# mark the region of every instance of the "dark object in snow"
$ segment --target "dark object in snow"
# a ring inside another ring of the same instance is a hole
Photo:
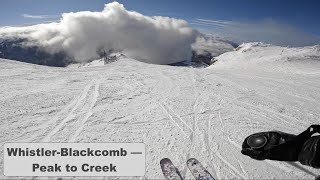
[[[251,148],[256,149],[258,149],[264,147],[266,144],[268,140],[264,135],[252,135],[247,139],[247,143]]]
[[[298,157],[299,162],[304,165],[310,166],[316,168],[320,168],[320,136],[316,136],[309,138],[304,144]]]
[[[170,159],[166,158],[165,158],[160,161],[160,164],[163,174],[165,178],[165,179],[170,180],[183,180],[183,179],[179,171],[173,164]]]
[[[202,165],[198,160],[194,158],[189,158],[186,163],[188,168],[191,172],[193,176],[194,176],[196,180],[215,180],[215,179]],[[178,168],[175,167],[172,162],[169,158],[164,158],[160,161],[160,165],[165,179],[170,180],[183,180],[183,178],[180,173],[178,169]]]
[[[242,149],[241,153],[250,157],[257,160],[262,160],[266,159],[282,161],[298,161],[302,164],[310,166],[316,168],[320,168],[320,136],[316,136],[310,137],[316,133],[320,133],[320,125],[311,125],[308,129],[298,135],[294,135],[278,131],[272,131],[256,133],[249,136],[245,139],[242,145]],[[257,138],[261,140],[262,142],[264,138],[268,139],[266,143],[251,143]],[[262,147],[255,146],[256,144],[264,144]]]
[[[195,178],[197,180],[215,180],[215,179],[202,165],[198,160],[194,158],[189,158],[191,159],[187,160],[187,165],[192,174]]]

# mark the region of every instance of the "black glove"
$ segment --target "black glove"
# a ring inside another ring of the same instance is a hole
[[[320,133],[320,125],[311,125],[309,128],[310,132],[313,133]]]
[[[248,149],[243,149],[242,148],[241,153],[250,157],[253,159],[260,160],[265,160],[266,158],[264,157],[264,153],[261,151],[257,151],[252,149],[246,148]]]

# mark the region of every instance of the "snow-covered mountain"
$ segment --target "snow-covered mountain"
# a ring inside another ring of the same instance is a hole
[[[6,39],[0,39],[0,58],[15,60],[34,64],[51,66],[62,67],[66,66],[73,63],[92,64],[92,60],[93,61],[97,62],[96,59],[88,59],[81,62],[77,61],[65,51],[61,51],[54,53],[50,53],[43,47],[37,45],[37,44],[26,46],[26,44],[30,43],[30,40],[21,38],[8,38]],[[204,63],[210,66],[212,58],[224,53],[225,52],[231,51],[237,46],[236,44],[221,38],[212,36],[206,36],[199,33],[199,37],[194,40],[196,41],[189,45],[192,50],[191,62],[198,64]],[[123,51],[117,52],[107,51],[103,49],[96,49],[100,58],[110,58],[116,54],[121,54]],[[190,65],[190,60],[185,60],[179,63],[173,63],[178,64]],[[145,61],[142,59],[138,59],[136,60]]]
[[[27,39],[19,38],[9,38],[7,39],[0,39],[0,58],[4,58],[18,61],[41,65],[63,67],[73,62],[73,59],[69,57],[66,53],[62,51],[54,53],[49,53],[44,49],[39,46],[34,45],[32,46],[25,46],[26,43],[29,42]]]
[[[299,48],[292,48],[273,46],[260,43],[242,44],[237,50],[225,53],[217,57],[218,61],[207,68],[198,68],[167,66],[143,63],[123,56],[117,61],[106,66],[70,66],[63,69],[0,59],[0,143],[11,142],[144,142],[146,146],[146,179],[164,179],[158,162],[165,157],[170,158],[181,171],[182,176],[188,179],[192,177],[186,166],[186,160],[194,156],[218,179],[313,179],[318,170],[296,164],[291,165],[285,162],[269,161],[257,161],[241,154],[241,144],[248,135],[262,131],[278,130],[294,134],[298,134],[312,124],[319,124],[320,114],[320,75],[319,46]],[[3,179],[3,156],[0,156],[0,175]]]
[[[213,62],[213,58],[222,54],[226,52],[234,50],[234,49],[239,46],[235,43],[222,38],[223,37],[208,35],[202,35],[198,37],[197,37],[196,41],[191,45],[193,50],[193,55],[191,59],[192,62],[199,63],[204,63],[210,66]]]
[[[246,43],[241,45],[233,51],[227,52],[215,58],[216,62],[212,68],[219,68],[242,69],[261,69],[264,71],[280,71],[284,73],[288,72],[289,73],[313,74],[318,69],[317,65],[320,61],[320,46],[298,47],[299,48],[275,46],[269,44],[265,44],[260,42],[255,42],[253,43]]]
[[[265,44],[260,42],[254,42],[252,43],[246,43],[242,44],[233,51],[227,52],[215,58],[219,61],[214,65],[225,66],[229,66],[236,67],[237,65],[244,66],[251,66],[256,64],[260,64],[264,65],[268,64],[277,65],[283,65],[284,68],[286,65],[290,65],[298,63],[303,64],[318,63],[320,60],[320,45],[313,46],[307,47],[288,47],[274,46],[269,44]]]
[[[127,10],[124,5],[117,2],[112,2],[105,5],[104,9],[99,12],[83,11],[77,12],[63,13],[61,19],[55,22],[39,24],[29,26],[13,27],[0,27],[0,57],[15,60],[37,64],[53,66],[65,66],[71,63],[87,63],[97,59],[103,58],[112,53],[121,53],[129,57],[146,63],[167,65],[182,62],[198,61],[210,64],[211,58],[233,49],[234,44],[221,38],[205,36],[195,29],[191,28],[187,21],[180,19],[158,16],[147,16],[134,11]]]

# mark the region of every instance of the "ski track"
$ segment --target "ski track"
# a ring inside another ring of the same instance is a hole
[[[296,168],[300,170],[306,172],[304,173],[308,174],[312,176],[316,176],[314,177],[318,176],[318,175],[310,171],[301,165],[296,162],[287,162],[287,163]]]
[[[245,178],[245,179],[249,179],[249,177],[247,173],[244,169],[242,163],[238,160],[237,160],[243,174]]]
[[[241,171],[240,171],[233,165],[231,165],[235,162],[230,162],[223,157],[220,153],[218,150],[216,154],[220,160],[227,165],[228,168],[232,171],[236,174],[234,177],[235,178],[240,176],[241,177],[244,179],[248,179],[248,175],[247,171],[244,170],[244,168],[238,160],[237,161]],[[235,147],[240,150],[242,149],[240,145],[234,142],[225,131],[225,128],[222,117],[220,112],[218,112],[218,115],[220,123],[221,129],[224,138],[225,137],[227,139],[227,143],[228,142]],[[280,168],[282,170],[287,173],[292,171],[294,170],[287,167],[286,167],[282,164],[277,162],[265,161],[264,162],[276,168]],[[297,173],[297,175],[302,175],[298,173]]]
[[[248,179],[249,175],[242,164],[237,158],[236,162],[230,162],[221,154],[219,148],[219,144],[217,151],[212,151],[215,152],[211,154],[212,150],[210,146],[210,135],[212,132],[210,131],[211,121],[209,116],[207,121],[208,123],[208,127],[206,131],[200,130],[198,124],[199,122],[197,116],[200,115],[207,115],[200,112],[208,112],[202,107],[197,113],[198,102],[201,98],[203,102],[203,100],[197,92],[195,86],[196,81],[195,78],[191,78],[194,88],[195,99],[192,105],[192,111],[191,115],[193,120],[192,127],[185,123],[180,116],[163,102],[159,103],[159,104],[169,117],[174,124],[183,132],[185,136],[189,136],[184,129],[192,130],[189,137],[190,142],[193,146],[189,149],[198,149],[200,144],[204,150],[202,150],[209,153],[208,155],[209,161],[206,162],[210,165],[212,172],[219,180],[225,178],[221,174],[220,170],[211,162],[217,157],[225,166],[231,172],[230,175],[233,175],[233,178],[237,178]],[[263,108],[257,107],[245,102],[238,101],[237,98],[230,97],[231,102],[230,100],[229,104],[235,105],[239,108],[250,107],[258,116],[262,113],[268,113],[264,116],[268,119],[272,120],[272,118],[269,118],[269,112],[271,114],[274,112],[269,110],[263,111]],[[220,110],[218,112],[218,117],[220,124],[222,135],[219,139],[225,139],[229,144],[233,146],[240,151],[241,150],[241,146],[233,140],[225,130],[225,126],[222,119]],[[289,121],[297,121],[296,119],[282,114],[276,113],[277,119],[281,120],[286,124],[295,125]],[[266,163],[276,168],[280,168],[282,171],[287,172],[293,171],[293,169],[286,167],[283,164],[277,163],[274,164],[267,162]],[[238,87],[247,91],[250,90],[238,84],[230,80],[226,81],[229,84],[235,85]],[[185,165],[182,174],[185,178],[188,174],[186,171],[186,167]],[[189,151],[186,154],[186,159],[191,157]],[[176,89],[175,85],[171,85],[169,89]],[[289,120],[282,120],[284,117]],[[302,175],[297,173],[296,175]],[[239,169],[236,167],[238,165]],[[162,75],[163,77],[166,75]],[[164,78],[168,79],[167,77]],[[221,109],[222,107],[218,108]]]
[[[163,106],[168,108],[166,109],[170,110],[167,112],[171,111],[172,113],[171,114],[175,115],[187,128],[191,130],[192,134],[193,133],[193,129],[178,115],[180,114],[175,113],[170,107],[163,102],[163,104],[166,106]]]
[[[79,80],[79,84],[72,85],[66,84],[67,88],[75,89],[78,93],[70,102],[61,109],[48,117],[53,117],[39,125],[34,126],[17,135],[15,139],[46,142],[77,142],[82,141],[91,142],[144,142],[147,146],[147,163],[146,176],[140,179],[159,179],[163,178],[158,162],[165,157],[170,158],[179,169],[185,179],[193,178],[188,170],[185,162],[190,158],[197,158],[208,171],[218,179],[245,179],[310,178],[316,174],[314,170],[296,165],[292,166],[286,163],[273,161],[255,161],[246,156],[241,156],[241,141],[247,136],[258,131],[281,130],[288,132],[299,132],[309,125],[319,121],[312,120],[301,121],[300,116],[308,116],[317,120],[319,108],[312,105],[318,105],[316,93],[318,88],[316,76],[304,83],[298,79],[288,82],[284,79],[292,79],[291,75],[285,75],[278,80],[266,73],[260,76],[260,72],[249,74],[244,70],[236,71],[199,69],[153,65],[119,61],[104,67],[97,67],[73,69],[76,73],[72,80]],[[283,106],[277,98],[288,97],[288,107],[284,102],[284,108],[290,110],[283,113],[277,110]],[[305,103],[309,105],[301,109],[308,114],[290,114]],[[19,123],[11,122],[10,126],[18,133],[21,128]],[[307,88],[306,95],[302,94],[304,88],[294,82],[309,84]],[[69,72],[58,71],[67,82]],[[28,117],[33,119],[33,113]],[[311,86],[314,80],[316,85]],[[42,115],[37,115],[40,120]],[[26,107],[31,106],[25,103]],[[96,77],[97,72],[100,76]]]
[[[239,172],[236,167],[235,167],[224,158],[221,156],[219,152],[216,152],[218,153],[214,153],[218,156],[218,158],[224,162],[227,166],[228,167],[233,170],[236,174],[244,179],[248,179],[247,175],[245,174],[241,165],[240,166],[243,173]],[[222,119],[220,111],[219,110],[218,115],[220,122],[221,129],[223,136],[224,137],[229,140],[227,141],[234,146],[238,148],[239,148],[239,145],[235,143],[232,141],[231,141],[230,137],[226,134],[225,129],[224,122],[223,124],[223,119]],[[241,150],[241,145],[240,148]]]
[[[63,113],[64,112],[68,112],[67,116],[54,128],[40,141],[43,142],[50,142],[53,136],[62,129],[67,122],[73,120],[78,115],[74,112],[81,108],[81,104],[85,102],[86,98],[88,98],[88,96],[90,89],[94,86],[95,89],[92,98],[92,103],[90,108],[82,122],[82,126],[79,127],[75,134],[71,137],[71,141],[73,142],[83,128],[85,122],[92,114],[92,109],[97,99],[99,94],[98,93],[99,83],[94,82],[97,80],[92,80],[83,90],[80,96],[71,102],[71,104],[69,105],[60,112],[59,115]]]
[[[214,153],[217,155],[219,159],[227,165],[227,167],[228,167],[236,173],[236,177],[241,177],[243,179],[247,179],[241,172],[236,169],[238,168],[236,168],[230,163],[222,156],[221,156],[219,152]]]
[[[186,122],[167,105],[163,102],[160,102],[159,105],[164,111],[172,121],[181,131],[186,137],[190,137],[190,136],[193,132],[192,128],[188,125],[187,124]],[[174,119],[177,119],[183,123],[183,124],[178,125],[180,124],[179,123],[177,120]],[[185,129],[187,130],[184,130]]]
[[[96,80],[98,81],[95,81],[94,86],[94,90],[92,95],[90,107],[84,118],[81,122],[81,124],[74,134],[70,139],[69,142],[75,142],[80,133],[84,128],[85,123],[87,122],[89,118],[93,113],[93,109],[98,99],[99,95],[100,80]]]

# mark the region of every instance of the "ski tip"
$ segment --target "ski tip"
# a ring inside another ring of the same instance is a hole
[[[208,172],[206,168],[204,168],[200,162],[196,159],[195,158],[191,158],[187,160],[187,166],[191,172],[195,179],[200,180],[215,180],[215,178]]]
[[[199,162],[197,159],[193,158],[189,158],[187,161],[187,163],[190,163],[193,162],[191,163],[195,162]]]
[[[188,161],[197,161],[197,159],[193,158],[189,158]]]
[[[172,161],[168,158],[163,158],[162,160],[161,158],[160,164],[164,164],[165,163],[170,162]]]
[[[183,179],[179,171],[173,164],[169,158],[163,158],[162,160],[161,158],[160,164],[162,171],[163,174],[166,180],[183,180]]]
[[[189,158],[191,159],[188,159],[186,163],[188,167],[190,167],[200,164],[200,163],[197,159],[193,158]]]

